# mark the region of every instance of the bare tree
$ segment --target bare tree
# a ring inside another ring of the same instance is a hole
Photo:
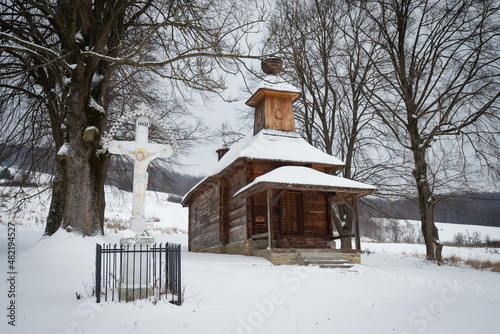
[[[52,199],[45,233],[51,235],[61,226],[67,230],[86,235],[102,234],[105,208],[104,185],[109,158],[108,153],[101,149],[101,141],[109,118],[105,96],[109,91],[113,76],[118,69],[132,67],[147,69],[151,73],[170,80],[170,84],[208,92],[223,88],[223,70],[233,68],[248,50],[243,33],[262,18],[260,12],[246,10],[245,5],[229,0],[167,1],[148,0],[132,1],[119,0],[29,1],[10,0],[0,3],[0,78],[2,121],[9,120],[8,124],[2,122],[2,143],[32,147],[45,147],[48,152],[57,152],[52,190]]]
[[[366,50],[379,76],[378,87],[366,86],[366,92],[381,122],[378,126],[381,135],[386,136],[386,146],[398,152],[402,167],[411,162],[413,182],[417,192],[422,231],[427,251],[427,259],[440,261],[442,246],[434,221],[434,208],[438,199],[435,195],[436,187],[442,186],[446,176],[453,168],[468,165],[471,151],[476,160],[493,167],[498,161],[494,154],[498,152],[500,77],[500,60],[499,56],[500,32],[498,21],[498,1],[453,0],[449,1],[401,0],[373,1],[377,5],[366,10],[372,25],[366,36],[373,36],[370,31],[377,30],[381,37],[372,41],[377,45],[376,53]],[[455,181],[464,180],[468,175],[459,167],[456,173],[452,173]],[[450,163],[449,158],[452,152],[461,158]]]
[[[366,27],[367,14],[345,1],[333,0],[281,0],[276,2],[276,12],[270,25],[271,45],[279,51],[285,62],[283,73],[291,83],[299,86],[302,95],[295,109],[295,114],[303,136],[311,144],[332,155],[336,155],[344,161],[345,167],[342,172],[345,178],[374,182],[378,162],[371,161],[366,151],[371,140],[372,134],[369,125],[374,113],[362,88],[371,80],[374,73],[370,57],[363,51],[372,49],[372,39],[368,39],[363,32]],[[353,221],[352,211],[341,203],[334,212],[335,226],[341,237],[341,248],[352,248],[351,238]]]

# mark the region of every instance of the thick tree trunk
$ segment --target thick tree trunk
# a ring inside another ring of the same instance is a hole
[[[70,147],[70,151],[74,151],[68,155],[66,172],[67,176],[67,190],[65,202],[66,202],[64,213],[64,222],[62,227],[69,231],[88,236],[103,234],[104,214],[105,205],[104,190],[104,164],[102,160],[97,157],[90,156],[87,148]]]
[[[432,260],[442,261],[441,254],[442,248],[443,246],[439,239],[438,231],[434,222],[434,205],[429,184],[427,177],[427,166],[424,153],[421,151],[414,152],[415,168],[413,172],[417,185],[419,204],[419,211],[421,218],[421,229],[424,239],[426,247],[426,259],[434,261]]]
[[[72,73],[70,91],[64,106],[65,118],[63,122],[66,128],[63,149],[57,157],[56,166],[56,177],[54,178],[52,202],[47,222],[46,234],[51,235],[61,227],[69,231],[86,236],[98,235],[103,234],[105,202],[104,186],[108,162],[108,153],[100,152],[98,144],[101,138],[105,115],[102,108],[97,105],[101,98],[110,73],[102,73],[108,70],[105,66],[96,62],[86,62],[85,58],[75,58],[76,66]],[[97,83],[94,80],[96,73],[104,79]]]
[[[338,217],[335,211],[336,210],[332,210],[333,220],[340,237],[344,237],[340,239],[340,249],[352,249],[352,237],[346,237],[352,234],[352,221],[353,216],[350,210],[344,205],[337,205],[338,210],[341,217]],[[341,219],[343,217],[345,221]]]
[[[82,59],[82,66],[76,69],[72,79],[72,89],[71,94],[67,101],[67,115],[66,119],[67,133],[67,144],[68,148],[65,160],[66,192],[65,205],[63,217],[63,229],[87,236],[103,234],[105,201],[104,190],[104,183],[106,176],[107,154],[98,153],[98,143],[101,136],[104,116],[90,101],[92,95],[97,95],[94,100],[99,101],[100,91],[92,91],[91,78],[86,77],[85,70],[88,64],[83,65]],[[96,129],[93,134],[89,136],[89,130],[92,126]]]
[[[63,219],[64,210],[66,198],[66,189],[67,181],[64,164],[65,160],[65,156],[56,157],[55,168],[55,174],[53,179],[52,192],[52,196],[45,230],[44,235],[50,236],[54,234],[61,226]]]

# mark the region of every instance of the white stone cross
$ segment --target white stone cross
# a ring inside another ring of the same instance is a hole
[[[148,179],[147,167],[152,160],[160,156],[165,157],[170,157],[174,151],[172,146],[168,144],[149,143],[148,136],[150,123],[148,116],[141,116],[136,119],[135,141],[110,141],[108,149],[110,153],[115,154],[127,155],[134,160],[134,178],[133,182],[134,186],[133,193],[132,216],[130,222],[130,227],[132,231],[140,233],[146,228],[145,209],[144,202]],[[147,107],[143,104],[139,108],[140,111]]]

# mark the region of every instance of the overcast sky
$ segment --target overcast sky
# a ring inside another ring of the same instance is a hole
[[[241,119],[243,112],[248,107],[244,104],[252,95],[247,92],[243,92],[245,82],[241,74],[234,76],[228,76],[226,84],[227,88],[224,92],[224,97],[240,97],[236,102],[226,102],[214,94],[212,101],[205,106],[200,100],[199,107],[193,110],[196,115],[202,118],[209,127],[211,132],[220,132],[223,123],[227,124],[236,131],[240,131],[246,135],[253,127],[252,123],[243,124]],[[181,172],[196,175],[203,175],[207,174],[214,168],[217,161],[217,157],[216,150],[222,147],[222,139],[219,137],[215,142],[202,145],[192,149],[189,156],[180,155],[176,159],[181,163],[186,165],[181,168],[176,168]],[[247,32],[246,40],[251,44],[254,43],[254,47],[253,54],[259,53],[262,46],[259,46],[263,39],[265,28],[265,24],[261,23]],[[264,7],[271,12],[275,0],[257,0],[259,8]],[[246,60],[246,65],[250,67],[260,69],[260,61],[256,60]],[[255,77],[251,77],[253,74],[244,74],[248,85],[250,81],[255,81]],[[256,5],[254,1],[246,1],[247,8],[251,8]]]
[[[210,132],[220,132],[223,123],[227,124],[232,128],[236,130],[240,130],[245,134],[252,129],[251,124],[241,124],[242,109],[249,108],[244,103],[250,98],[250,94],[242,92],[243,80],[239,77],[228,78],[227,89],[224,94],[226,96],[239,96],[238,100],[234,102],[226,102],[216,95],[212,100],[204,105],[200,100],[199,106],[195,108],[194,112],[197,116],[201,117],[208,127]],[[204,145],[192,148],[190,156],[186,156],[182,154],[175,158],[185,166],[177,168],[179,172],[197,175],[207,175],[214,167],[218,160],[216,150],[222,147],[222,138],[220,137],[213,142],[208,142]]]

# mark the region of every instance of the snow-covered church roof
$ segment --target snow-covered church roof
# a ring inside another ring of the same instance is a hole
[[[216,176],[236,161],[240,159],[283,162],[307,164],[342,168],[345,164],[337,158],[321,151],[308,143],[298,134],[294,132],[263,129],[254,136],[253,131],[238,142],[224,155],[211,172],[188,192],[184,197],[183,202],[191,195],[191,193],[204,184],[210,178]]]
[[[209,175],[213,175],[217,174],[239,158],[245,158],[251,160],[284,161],[282,162],[304,163],[328,166],[336,166],[343,167],[344,163],[337,158],[321,151],[308,143],[298,134],[294,132],[282,131],[267,129],[263,129],[253,137],[253,132],[250,133],[237,143],[226,153]]]

